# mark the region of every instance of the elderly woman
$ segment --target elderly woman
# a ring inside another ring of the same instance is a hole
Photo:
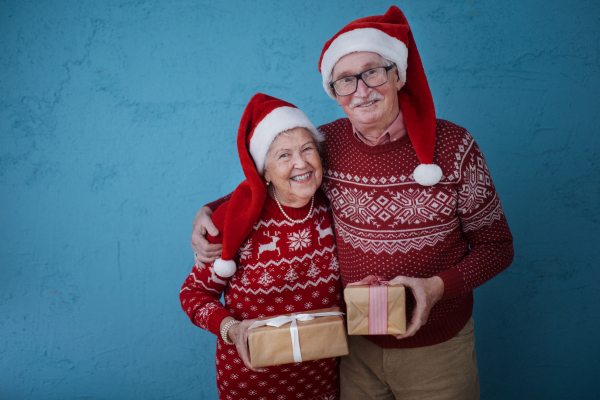
[[[219,231],[219,236],[208,238],[213,243],[223,243],[222,257],[205,268],[197,262],[183,286],[180,295],[182,306],[194,324],[217,335],[217,383],[220,399],[333,399],[339,396],[338,358],[332,358],[256,369],[251,367],[247,342],[248,328],[256,318],[295,312],[300,312],[342,305],[336,249],[330,219],[324,197],[319,188],[322,178],[322,169],[318,149],[322,137],[302,111],[290,104],[263,94],[257,94],[252,98],[243,115],[238,134],[238,151],[246,179],[213,214],[213,220]],[[224,305],[219,301],[224,291]]]

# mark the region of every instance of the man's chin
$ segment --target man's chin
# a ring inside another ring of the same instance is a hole
[[[355,120],[357,123],[365,125],[373,124],[378,122],[382,117],[381,113],[377,112],[373,110],[365,110],[362,112],[358,112],[354,113],[356,118],[350,118],[351,120]]]

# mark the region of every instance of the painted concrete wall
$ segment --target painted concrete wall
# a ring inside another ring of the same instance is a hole
[[[233,140],[246,101],[259,90],[298,104],[319,125],[343,115],[322,89],[316,66],[323,43],[353,18],[384,13],[390,4],[382,1],[153,1],[149,0],[71,1],[0,0],[0,372],[0,399],[214,399],[214,337],[192,325],[179,307],[178,290],[193,264],[189,240],[193,215],[202,204],[232,190],[242,177]],[[515,238],[516,258],[511,268],[476,291],[475,316],[482,399],[599,399],[599,364],[600,174],[598,133],[600,102],[600,7],[597,1],[511,0],[490,3],[477,0],[408,0],[399,4],[411,22],[440,116],[469,128],[485,154]]]

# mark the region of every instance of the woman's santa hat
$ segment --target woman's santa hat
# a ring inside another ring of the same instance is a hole
[[[354,52],[371,52],[376,53],[396,64],[399,77],[404,86],[398,93],[399,106],[402,111],[410,139],[420,163],[413,173],[416,182],[424,186],[434,185],[441,180],[442,172],[439,166],[433,164],[436,132],[436,119],[433,101],[418,51],[411,31],[405,16],[396,6],[391,6],[385,15],[361,18],[347,25],[325,44],[319,63],[319,71],[321,72],[325,91],[335,100],[336,96],[330,85],[334,66],[342,57]]]
[[[235,189],[230,200],[218,208],[212,216],[212,220],[219,230],[220,234],[216,237],[207,236],[210,242],[223,244],[222,256],[214,262],[214,269],[217,275],[226,278],[232,276],[236,270],[236,264],[233,258],[259,217],[267,194],[267,183],[262,179],[268,151],[273,141],[279,133],[300,127],[308,129],[316,141],[322,141],[323,137],[303,112],[292,104],[258,92],[252,97],[243,114],[238,131],[237,142],[239,156],[246,179]]]

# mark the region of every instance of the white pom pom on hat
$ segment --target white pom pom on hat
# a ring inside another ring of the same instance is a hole
[[[236,271],[236,263],[232,260],[224,260],[220,258],[214,262],[213,266],[216,274],[223,278],[227,278],[233,276]]]
[[[442,177],[442,170],[438,165],[434,164],[421,164],[416,167],[413,173],[414,178],[416,182],[423,186],[430,186],[434,185],[440,181]]]

